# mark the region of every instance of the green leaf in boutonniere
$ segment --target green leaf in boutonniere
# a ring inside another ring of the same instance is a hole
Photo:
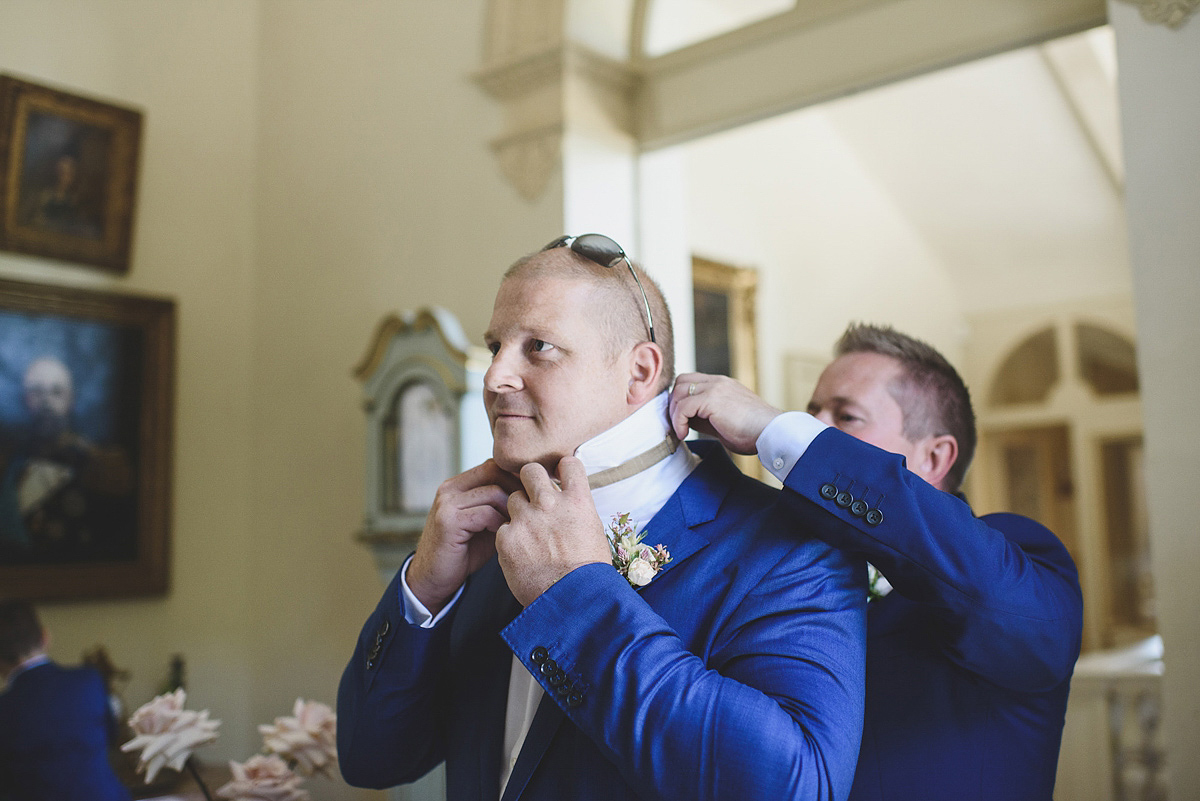
[[[628,512],[613,517],[607,533],[614,568],[635,588],[647,585],[654,577],[672,558],[662,544],[651,547],[642,543],[646,533],[635,534],[635,526]]]

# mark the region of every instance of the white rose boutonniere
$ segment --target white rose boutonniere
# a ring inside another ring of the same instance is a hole
[[[635,526],[628,512],[613,517],[607,534],[612,555],[612,564],[623,577],[635,588],[649,584],[654,577],[671,559],[670,553],[660,544],[653,547],[642,544],[646,532],[635,534]]]

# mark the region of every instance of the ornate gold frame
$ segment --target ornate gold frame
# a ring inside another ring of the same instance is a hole
[[[142,121],[140,112],[0,75],[0,249],[92,265],[116,273],[129,271]],[[45,183],[64,157],[74,160],[75,190],[58,204],[66,212],[65,223],[49,222],[31,209],[47,206],[54,191]],[[66,142],[58,139],[72,131]],[[46,202],[39,201],[39,195],[48,195]]]

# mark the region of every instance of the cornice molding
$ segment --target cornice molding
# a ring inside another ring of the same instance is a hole
[[[1200,0],[1121,0],[1127,3],[1138,7],[1143,18],[1148,22],[1155,24],[1161,24],[1172,29],[1179,29],[1193,12],[1200,7]]]
[[[497,158],[503,174],[524,199],[533,201],[540,197],[552,176],[560,167],[562,155],[561,147],[563,128],[560,123],[536,129],[522,131],[495,139],[490,145]]]
[[[533,201],[541,195],[562,160],[562,138],[566,125],[568,97],[581,83],[595,93],[607,115],[619,130],[631,132],[634,118],[633,107],[642,76],[631,67],[578,45],[569,44],[528,52],[505,61],[494,61],[474,73],[473,80],[490,96],[500,102],[505,114],[505,131],[490,143],[504,175],[523,198]]]

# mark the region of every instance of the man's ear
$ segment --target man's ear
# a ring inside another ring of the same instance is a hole
[[[658,385],[663,371],[664,361],[663,352],[657,344],[649,342],[641,342],[634,346],[629,358],[630,376],[627,400],[630,405],[639,406],[656,396],[659,391]]]
[[[921,450],[921,468],[918,472],[929,484],[940,489],[945,489],[943,483],[946,476],[957,460],[958,454],[958,446],[955,437],[949,434],[945,434],[928,438],[923,444]]]

